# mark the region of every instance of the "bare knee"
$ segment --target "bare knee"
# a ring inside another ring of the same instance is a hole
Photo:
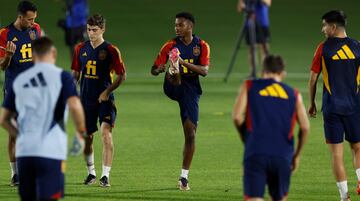
[[[195,132],[190,132],[186,134],[185,135],[185,144],[194,144],[195,142]]]
[[[356,143],[351,143],[351,148],[355,153],[356,154],[360,153],[360,142]]]

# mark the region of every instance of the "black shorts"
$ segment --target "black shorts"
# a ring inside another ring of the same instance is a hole
[[[327,112],[323,112],[324,129],[325,133],[326,142],[329,144],[334,144],[341,143],[345,140],[351,143],[355,143],[360,142],[360,128],[359,124],[360,120],[360,113],[358,112],[348,115],[340,115],[335,113]]]
[[[196,93],[195,90],[191,90],[191,89],[186,87],[184,84],[177,86],[172,84],[165,76],[163,87],[164,92],[169,98],[178,102],[180,109],[180,114],[182,122],[184,125],[186,119],[189,119],[193,124],[198,125],[199,115],[199,104],[200,94]]]
[[[244,193],[244,198],[264,197],[265,190],[266,184],[268,187],[269,193],[273,200],[281,200],[288,194],[290,182],[291,172],[291,163],[287,160],[285,158],[272,156],[260,155],[256,155],[248,158],[244,160],[244,175],[243,179]]]
[[[59,199],[64,197],[64,181],[65,161],[46,158],[38,157],[18,157],[17,160],[19,175],[19,180],[21,181],[19,184],[19,193],[22,200],[26,200]]]
[[[113,100],[109,100],[93,106],[88,106],[84,105],[85,119],[86,126],[88,134],[92,134],[98,130],[97,124],[99,121],[100,127],[102,122],[105,122],[109,124],[113,127],[115,122],[117,110]]]
[[[268,43],[270,39],[270,32],[269,27],[259,26],[261,25],[256,24],[256,32],[255,30],[256,38],[256,42],[257,44]],[[250,32],[249,27],[245,27],[245,31],[246,35],[245,34],[246,40],[247,45],[250,45]]]

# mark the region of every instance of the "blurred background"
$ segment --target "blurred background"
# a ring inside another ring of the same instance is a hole
[[[243,23],[243,15],[236,12],[237,0],[174,0],[170,1],[164,0],[88,0],[90,10],[90,14],[99,13],[103,14],[107,20],[105,39],[117,45],[122,53],[130,77],[134,75],[149,75],[148,71],[163,43],[174,36],[174,17],[177,12],[188,11],[195,15],[196,21],[194,32],[211,45],[211,70],[209,76],[215,75],[220,76],[226,71],[237,38]],[[324,37],[321,31],[321,15],[331,9],[343,9],[348,17],[348,36],[360,37],[359,21],[360,17],[358,10],[360,6],[360,0],[303,0],[299,1],[287,0],[273,0],[270,10],[271,52],[282,55],[287,60],[287,68],[289,72],[307,72],[313,54],[317,45]],[[65,48],[64,31],[57,26],[57,20],[65,17],[65,1],[57,0],[34,0],[39,9],[37,21],[48,35],[55,41],[59,51],[58,65],[69,69],[69,51]],[[3,27],[15,20],[17,0],[1,0],[1,7],[0,22]],[[248,73],[247,49],[243,42],[233,73]]]

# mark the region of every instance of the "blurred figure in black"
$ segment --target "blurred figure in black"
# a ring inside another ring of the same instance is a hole
[[[88,4],[87,0],[65,0],[66,2],[66,19],[60,19],[58,22],[58,26],[64,29],[65,33],[65,41],[67,46],[69,46],[70,50],[70,55],[71,59],[72,59],[74,51],[74,46],[78,43],[85,40],[86,38],[86,25],[87,19],[89,12]]]

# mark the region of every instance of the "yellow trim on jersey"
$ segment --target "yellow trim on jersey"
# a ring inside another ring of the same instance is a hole
[[[356,78],[357,84],[357,93],[359,93],[360,81],[360,65],[358,68],[357,80]]]
[[[207,42],[204,41],[205,44],[207,49],[207,56],[205,57],[210,58],[210,47]]]
[[[6,30],[6,28],[2,28],[1,30],[0,28],[0,36],[2,32]]]
[[[119,49],[115,46],[114,45],[110,45],[117,51],[119,57],[120,63],[123,63],[121,53]]]
[[[355,57],[353,53],[347,45],[343,45],[342,48],[345,52],[349,59],[355,59]]]
[[[322,67],[323,79],[325,87],[331,96],[331,91],[330,87],[329,82],[328,74],[325,62],[324,57],[322,57]]]
[[[61,161],[61,172],[64,173],[66,172],[66,161],[62,160],[64,161]]]
[[[160,53],[167,45],[171,44],[174,44],[175,43],[174,39],[170,39],[172,40],[168,40],[160,49]]]
[[[112,70],[110,72],[110,78],[112,84],[114,80],[114,76],[115,72],[116,71]]]

